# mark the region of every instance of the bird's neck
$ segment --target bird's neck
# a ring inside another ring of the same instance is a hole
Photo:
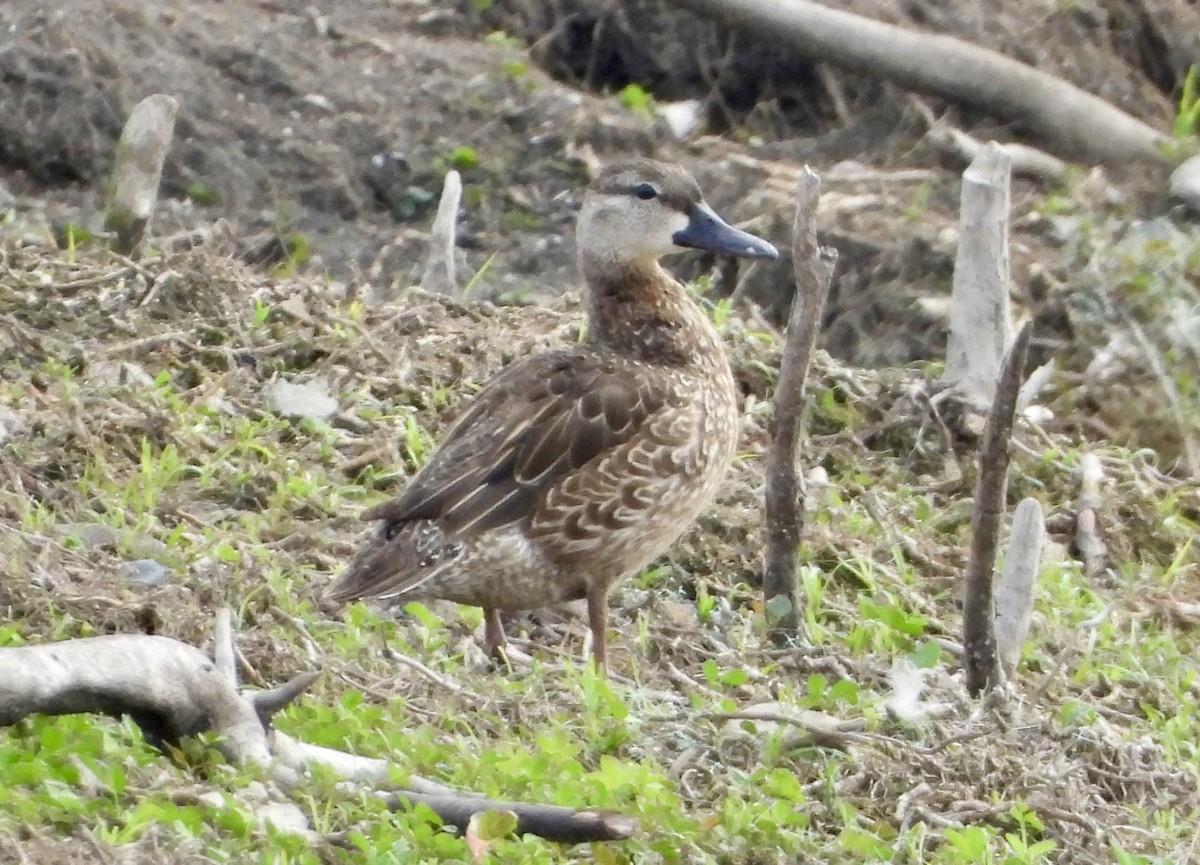
[[[686,289],[655,260],[623,262],[581,256],[581,267],[589,290],[587,339],[618,353],[652,363],[685,366],[727,365],[720,335],[706,315],[688,295]]]

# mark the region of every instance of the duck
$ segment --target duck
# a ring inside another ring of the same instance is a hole
[[[669,548],[713,499],[735,455],[740,429],[737,390],[721,335],[684,285],[663,268],[660,258],[692,248],[745,259],[776,259],[779,253],[770,242],[726,223],[705,200],[695,179],[679,165],[647,159],[614,162],[599,169],[587,188],[576,223],[578,262],[586,290],[584,338],[576,345],[520,358],[495,375],[466,405],[432,455],[398,497],[364,511],[361,519],[379,524],[325,595],[335,605],[365,599],[393,606],[416,600],[443,599],[484,609],[484,650],[502,658],[507,644],[499,612],[536,609],[585,599],[593,663],[603,675],[607,661],[608,597],[614,585],[646,568]]]

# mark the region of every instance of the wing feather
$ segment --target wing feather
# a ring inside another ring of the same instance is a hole
[[[578,469],[635,436],[645,422],[672,401],[669,384],[659,373],[617,358],[596,358],[594,351],[570,350],[539,355],[509,367],[478,395],[427,464],[398,499],[368,511],[363,517],[397,524],[417,519],[436,520],[451,538],[498,528],[527,520],[540,497],[568,472]]]

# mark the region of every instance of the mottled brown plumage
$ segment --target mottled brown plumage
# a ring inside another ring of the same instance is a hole
[[[442,598],[486,609],[486,642],[493,651],[504,643],[497,610],[534,608],[587,598],[596,663],[604,664],[608,592],[617,581],[644,568],[673,542],[712,498],[730,463],[738,439],[738,414],[733,380],[720,336],[683,287],[657,264],[660,256],[692,246],[744,257],[775,258],[771,245],[725,224],[704,202],[696,182],[679,167],[641,159],[604,168],[590,186],[576,227],[580,259],[589,294],[586,340],[574,348],[543,353],[509,365],[474,398],[430,460],[400,497],[363,514],[382,523],[329,594],[333,600]]]

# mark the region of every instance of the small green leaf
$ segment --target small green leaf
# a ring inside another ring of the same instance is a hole
[[[792,600],[787,595],[777,595],[769,600],[766,604],[765,609],[769,620],[778,620],[790,614],[793,608]]]
[[[619,101],[627,108],[635,113],[642,114],[648,114],[653,103],[653,99],[650,93],[638,84],[632,83],[622,89],[618,95]]]
[[[597,865],[620,865],[622,860],[618,855],[611,847],[597,843],[593,843],[591,849],[593,862]]]
[[[471,147],[461,146],[454,149],[448,156],[447,160],[450,166],[456,169],[463,170],[467,170],[475,168],[479,165],[479,159],[476,151]]]
[[[48,751],[59,751],[63,749],[66,743],[66,735],[60,727],[56,726],[47,726],[40,732],[40,741],[42,748]]]
[[[493,810],[475,813],[470,819],[465,839],[475,861],[482,861],[490,844],[514,834],[518,824],[518,818],[514,812],[506,810]]]
[[[744,669],[730,669],[721,674],[721,682],[727,686],[736,687],[746,683],[749,679],[749,675]]]
[[[908,659],[916,668],[929,669],[935,667],[941,659],[941,647],[933,641],[924,641],[915,650],[909,653]]]

